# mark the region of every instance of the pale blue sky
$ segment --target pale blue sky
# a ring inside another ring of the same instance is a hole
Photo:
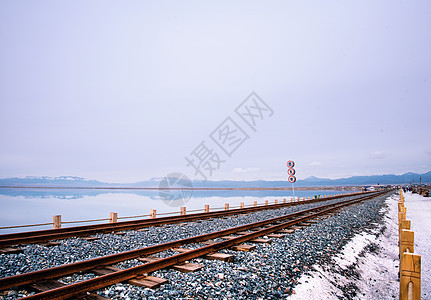
[[[210,134],[230,115],[250,136],[229,158],[215,147],[211,147],[225,160],[209,179],[221,179],[286,179],[286,160],[295,160],[298,179],[313,176],[334,178],[361,175],[430,171],[431,167],[430,117],[431,109],[431,2],[426,1],[76,1],[3,1],[0,6],[0,177],[70,175],[109,181],[129,182],[164,176],[172,172],[181,172],[192,178],[200,179],[184,159],[202,142],[210,144]],[[273,111],[273,115],[260,121],[254,133],[241,122],[234,110],[252,91],[256,92]]]

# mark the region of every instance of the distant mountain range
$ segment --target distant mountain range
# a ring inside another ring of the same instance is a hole
[[[71,187],[79,187],[83,188],[90,187],[100,188],[104,187],[111,188],[155,188],[159,187],[160,179],[154,178],[147,181],[126,184],[114,183],[107,183],[95,180],[88,180],[84,178],[71,176],[51,177],[36,177],[10,178],[0,179],[0,187]],[[423,174],[409,173],[398,175],[391,174],[387,175],[355,176],[346,178],[334,179],[318,178],[313,176],[302,180],[298,180],[295,184],[296,187],[351,186],[401,184],[419,183],[421,177],[422,183],[431,183],[431,171]],[[249,181],[237,181],[225,180],[223,181],[193,181],[193,187],[202,188],[247,188],[251,187],[266,188],[276,188],[291,187],[291,184],[286,181],[267,181],[263,180]]]

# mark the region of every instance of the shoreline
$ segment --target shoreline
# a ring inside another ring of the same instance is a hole
[[[292,190],[292,187],[267,187],[263,188],[257,187],[225,187],[227,188],[219,187],[196,187],[188,188],[190,187],[174,188],[146,187],[81,187],[49,186],[0,186],[0,189],[84,189],[107,190],[251,190],[259,191],[270,190]],[[361,190],[363,186],[320,186],[318,187],[295,187],[295,190]]]

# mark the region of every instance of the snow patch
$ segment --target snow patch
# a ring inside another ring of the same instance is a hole
[[[295,294],[291,295],[288,299],[338,299],[346,297],[342,289],[345,290],[352,286],[356,287],[358,291],[354,299],[394,299],[398,298],[399,292],[398,269],[399,260],[398,257],[398,238],[397,203],[399,199],[399,195],[392,195],[385,200],[388,206],[384,222],[374,230],[367,233],[365,232],[355,235],[349,243],[345,245],[341,253],[333,258],[331,262],[323,266],[313,265],[313,271],[304,274],[298,281],[298,285],[294,288]],[[359,276],[359,280],[350,275],[352,272]]]
[[[422,299],[431,299],[431,246],[430,242],[431,232],[431,197],[424,197],[418,194],[413,194],[409,191],[408,193],[404,193],[406,210],[406,218],[411,221],[411,228],[414,232],[415,248],[414,253],[421,255],[421,289]]]
[[[334,262],[340,267],[344,269],[356,262],[357,258],[359,254],[367,245],[376,240],[376,236],[364,232],[353,237],[351,241],[346,245],[344,247],[341,253],[337,255],[333,258]]]

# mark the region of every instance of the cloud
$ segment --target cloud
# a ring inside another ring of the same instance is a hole
[[[308,166],[313,167],[319,166],[323,164],[322,163],[317,161],[310,161],[312,162],[308,163]]]
[[[246,173],[255,172],[260,170],[259,168],[255,168],[251,167],[249,168],[234,168],[232,172],[235,173]]]
[[[390,155],[383,151],[375,151],[370,154],[370,157],[373,159],[384,159],[388,157]]]

